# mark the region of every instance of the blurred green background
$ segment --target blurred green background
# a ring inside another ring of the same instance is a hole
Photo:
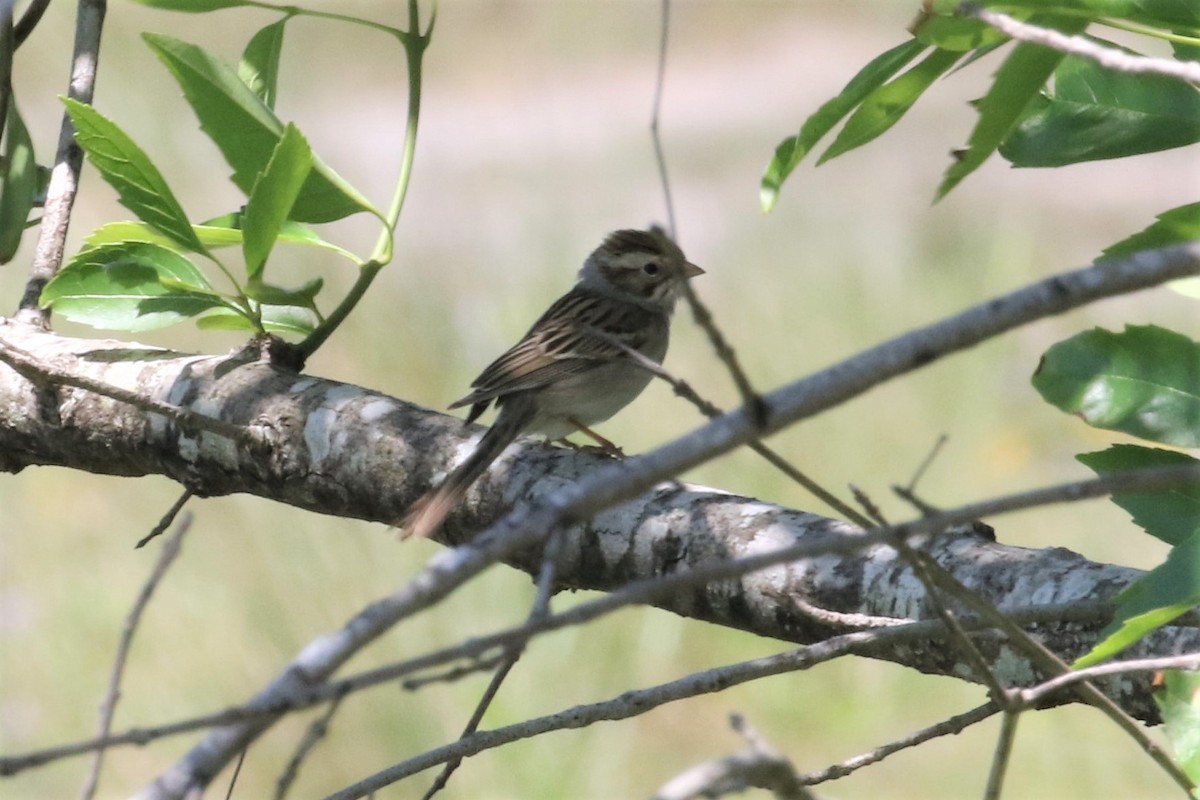
[[[800,167],[771,215],[758,211],[757,181],[775,146],[874,55],[903,40],[916,4],[895,2],[676,2],[662,124],[682,247],[709,273],[696,283],[761,389],[774,388],[882,340],[1038,278],[1089,262],[1104,246],[1148,225],[1155,213],[1195,199],[1200,170],[1186,151],[1050,171],[1013,171],[995,158],[936,207],[930,201],[951,149],[964,144],[995,57],[942,81],[881,141],[820,168]],[[443,2],[428,66],[416,172],[398,235],[398,255],[348,323],[311,362],[308,370],[442,409],[568,285],[580,261],[608,230],[665,219],[648,129],[659,32],[658,2],[485,3]],[[383,526],[315,516],[246,496],[192,502],[197,517],[182,554],[141,625],[126,676],[115,728],[159,723],[240,703],[272,677],[303,645],[401,584],[438,549],[428,542],[398,544]],[[906,481],[941,433],[950,440],[919,486],[927,501],[944,507],[1089,474],[1071,457],[1114,441],[1041,403],[1027,381],[1047,345],[1089,326],[1155,322],[1195,335],[1195,303],[1160,289],[1041,322],[906,377],[772,439],[772,445],[835,491],[853,481],[898,519],[911,514],[886,489]],[[0,752],[15,753],[91,736],[122,621],[154,560],[156,547],[132,549],[180,491],[165,478],[121,479],[41,467],[0,477]],[[983,689],[865,660],[848,660],[658,709],[636,720],[549,735],[466,761],[446,797],[643,798],[681,769],[743,747],[726,718],[738,710],[804,771],[841,760],[983,702]],[[297,122],[322,158],[383,206],[398,162],[406,90],[402,55],[386,37],[349,26],[297,19],[288,28],[279,113]],[[195,220],[217,215],[240,204],[220,157],[139,35],[144,29],[179,36],[236,59],[246,39],[275,15],[252,11],[180,16],[117,0],[111,2],[95,103],[151,153]],[[592,626],[539,639],[516,668],[483,725],[493,727],[786,647],[653,610],[627,610]],[[392,686],[346,700],[291,796],[314,798],[457,735],[487,679],[481,676],[409,695]],[[1166,797],[1176,790],[1133,745],[1088,708],[1030,714],[1021,720],[1006,796],[1027,798]],[[996,720],[869,768],[822,790],[836,797],[958,798],[981,793],[999,725]],[[497,567],[432,612],[399,627],[349,665],[357,671],[520,621],[533,595],[528,577]],[[1099,560],[1151,567],[1163,552],[1104,501],[993,519],[1002,542],[1031,547],[1065,546]],[[45,162],[55,142],[72,32],[71,4],[58,2],[17,58],[18,99]],[[657,384],[602,430],[634,453],[694,428],[700,416]],[[693,471],[687,479],[804,509],[827,511],[745,451]],[[100,796],[126,797],[197,740],[188,735],[108,754]],[[667,366],[720,404],[736,397],[686,310],[680,312]],[[250,749],[235,797],[267,797],[311,714],[279,726]],[[76,758],[0,781],[5,799],[75,796],[87,764]],[[130,216],[89,166],[71,232],[71,252],[95,225]],[[354,277],[334,259],[284,248],[268,267],[280,283],[324,274],[332,298]],[[237,337],[179,329],[139,337],[142,341],[210,353],[236,347]],[[402,24],[400,2],[313,2],[312,6]],[[322,230],[360,254],[369,250],[376,229],[364,218]],[[0,274],[0,299],[15,308],[33,238]],[[428,775],[383,791],[379,797],[420,797]],[[62,332],[97,335],[62,322]]]

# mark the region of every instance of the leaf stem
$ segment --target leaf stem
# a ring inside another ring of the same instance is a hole
[[[423,55],[429,44],[436,19],[436,4],[431,15],[427,29],[421,34],[417,0],[408,0],[410,32],[399,37],[406,53],[409,97],[402,159],[395,191],[371,259],[361,264],[358,279],[339,304],[297,348],[306,359],[321,346],[345,319],[361,299],[380,270],[392,259],[394,252],[394,233],[406,196],[414,164],[421,98],[422,70]]]

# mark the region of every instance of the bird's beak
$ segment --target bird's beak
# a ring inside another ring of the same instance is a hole
[[[694,264],[686,261],[683,266],[683,273],[686,279],[690,279],[697,276],[704,274],[705,270]]]

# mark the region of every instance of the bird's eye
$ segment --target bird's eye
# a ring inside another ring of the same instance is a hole
[[[642,270],[645,274],[652,277],[655,276],[659,273],[660,269],[659,264],[652,262],[648,262],[642,266]]]

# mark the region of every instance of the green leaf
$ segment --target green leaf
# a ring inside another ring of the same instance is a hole
[[[1200,240],[1200,202],[1174,208],[1158,215],[1155,222],[1144,230],[1114,244],[1104,250],[1104,257],[1120,257],[1139,251]],[[1174,280],[1167,284],[1172,290],[1189,297],[1200,298],[1200,276]]]
[[[995,45],[1006,41],[1007,37],[985,22],[972,18],[954,15],[930,14],[923,19],[913,31],[914,36],[925,45],[955,52],[965,52]]]
[[[284,132],[284,125],[267,105],[239,79],[235,71],[201,48],[166,36],[144,33],[144,38],[179,82],[187,99],[200,121],[201,127],[217,146],[234,171],[232,181],[249,195],[259,174],[266,166],[276,145]],[[313,167],[292,210],[292,219],[304,222],[330,222],[364,210],[381,216],[365,198],[314,155]]]
[[[284,18],[261,29],[253,36],[243,52],[238,68],[238,74],[241,79],[263,102],[269,108],[274,110],[279,70],[279,65],[285,28],[290,16]]]
[[[181,12],[197,13],[206,12],[228,8],[256,5],[248,0],[134,0],[143,5],[163,9]]]
[[[120,201],[141,219],[188,250],[203,252],[203,246],[193,232],[187,216],[158,170],[142,150],[115,124],[91,107],[69,98],[62,98],[76,131],[75,138],[91,162],[117,191]]]
[[[310,309],[314,308],[315,297],[323,287],[323,278],[314,278],[297,289],[288,289],[274,285],[258,282],[251,282],[243,289],[246,296],[264,305],[295,306]]]
[[[243,216],[243,249],[247,272],[252,282],[260,278],[264,265],[313,165],[312,154],[307,142],[295,127],[289,123],[277,145],[267,166],[253,188]]]
[[[1175,760],[1194,783],[1200,783],[1200,673],[1189,671],[1170,670],[1163,673],[1163,685],[1153,694],[1164,723],[1163,730],[1175,756]]]
[[[1097,328],[1077,335],[1048,349],[1033,378],[1033,385],[1047,401],[1068,413],[1078,414],[1091,426],[1120,432],[1180,447],[1200,447],[1200,346],[1183,335],[1155,326],[1127,326],[1121,334]]]
[[[1117,604],[1114,621],[1101,632],[1102,639],[1091,651],[1074,662],[1073,667],[1077,669],[1092,665],[1112,657],[1150,632],[1168,623],[1200,602],[1200,532],[1195,532],[1170,551],[1165,562],[1144,575],[1113,598]]]
[[[8,263],[17,251],[39,188],[39,176],[31,139],[15,103],[10,96],[6,122],[4,171],[0,185],[0,264]]]
[[[1021,42],[1008,56],[997,72],[991,86],[985,95],[976,105],[979,118],[969,138],[967,150],[948,168],[935,196],[939,200],[985,161],[996,149],[1022,117],[1026,108],[1043,87],[1063,57],[1063,53],[1038,45]],[[1047,18],[1033,17],[1031,23],[1046,26],[1053,21],[1053,27],[1066,34],[1073,34],[1083,30],[1089,24],[1086,18],[1064,17]]]
[[[304,309],[294,307],[262,306],[262,328],[273,333],[306,335],[316,328],[311,312]],[[250,319],[232,309],[215,309],[196,320],[197,326],[203,330],[243,330],[257,333],[258,329]]]
[[[911,39],[877,56],[855,75],[838,96],[828,101],[804,122],[798,134],[781,142],[761,181],[760,199],[763,212],[770,211],[776,202],[782,184],[818,140],[823,136],[870,93],[895,74],[926,48],[919,40]]]
[[[1192,486],[1181,486],[1152,492],[1126,492],[1112,495],[1111,500],[1130,514],[1134,522],[1151,535],[1171,545],[1180,544],[1200,528],[1200,488]],[[1101,476],[1132,470],[1177,466],[1200,463],[1188,455],[1175,451],[1143,447],[1134,445],[1119,444],[1102,451],[1077,455],[1077,459]]]
[[[94,230],[85,240],[85,246],[92,247],[126,241],[150,242],[175,249],[179,246],[168,238],[156,232],[144,223],[133,221],[120,221],[106,224]],[[214,249],[241,246],[244,238],[241,228],[242,217],[241,213],[223,216],[192,227],[205,248]],[[281,228],[278,241],[325,249],[344,257],[357,267],[362,263],[357,256],[339,246],[322,239],[308,227],[300,223],[286,221]]]
[[[203,275],[188,259],[171,249],[148,243],[130,242],[107,245],[83,251],[72,259],[46,286],[41,297],[41,304],[50,306],[67,318],[99,328],[132,331],[141,331],[171,325],[211,308],[227,305],[226,301],[217,295]]]
[[[963,55],[958,52],[935,49],[920,63],[901,76],[871,92],[850,118],[831,146],[824,152],[818,161],[818,165],[869,142],[889,129],[904,115],[923,92],[940,76],[949,70]]]
[[[1189,145],[1200,140],[1200,90],[1177,79],[1155,74],[1134,74],[1103,68],[1091,60],[1067,56],[1056,70],[1054,94],[1039,97],[1000,148],[1000,153],[1016,167],[1052,167],[1087,161],[1131,156]]]
[[[1171,209],[1158,215],[1155,222],[1145,229],[1110,246],[1103,251],[1104,256],[1111,257],[1124,256],[1142,250],[1200,240],[1200,201]]]

